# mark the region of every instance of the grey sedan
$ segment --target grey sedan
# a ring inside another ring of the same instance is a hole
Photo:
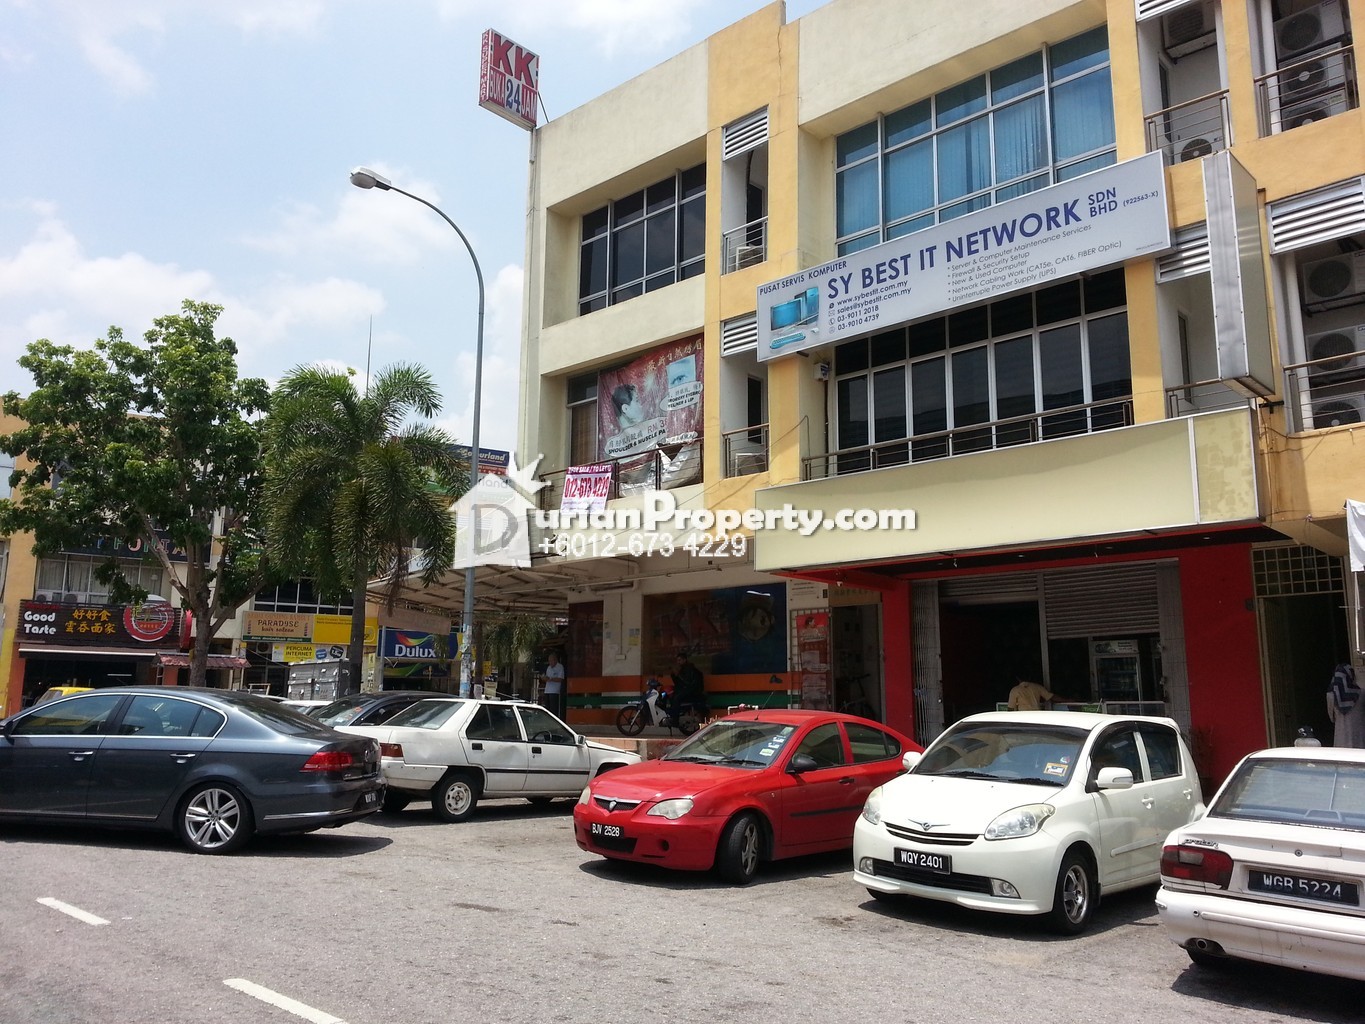
[[[378,811],[384,800],[378,746],[373,739],[344,735],[301,714],[253,694],[219,690],[153,686],[98,689],[29,709],[4,721],[0,731],[0,820],[78,823],[171,830],[195,853],[225,853],[241,847],[254,833],[308,832],[349,822]]]

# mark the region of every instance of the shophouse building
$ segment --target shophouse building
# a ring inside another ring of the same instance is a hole
[[[1326,726],[1323,696],[1334,664],[1358,652],[1356,578],[1348,571],[1344,503],[1365,491],[1365,136],[1352,28],[1365,14],[1364,0],[1037,0],[832,0],[791,24],[777,2],[534,132],[530,181],[520,462],[541,454],[542,510],[598,493],[608,510],[648,509],[660,491],[688,511],[858,510],[880,529],[747,530],[742,552],[678,531],[668,555],[632,534],[549,529],[532,535],[550,551],[522,570],[481,570],[481,603],[559,602],[567,617],[571,715],[602,719],[683,649],[702,667],[715,705],[777,700],[868,710],[926,740],[959,716],[997,706],[1017,677],[1033,677],[1072,701],[1170,714],[1190,732],[1207,776],[1219,779],[1241,753]]]

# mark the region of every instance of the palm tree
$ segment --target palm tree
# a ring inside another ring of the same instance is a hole
[[[451,500],[465,489],[468,474],[455,456],[453,437],[426,422],[441,410],[440,396],[428,371],[418,366],[399,364],[380,370],[362,396],[356,391],[352,371],[342,372],[317,366],[297,366],[278,383],[266,429],[266,476],[264,498],[267,545],[278,571],[288,576],[311,578],[319,593],[335,598],[350,591],[353,603],[348,690],[358,691],[364,638],[365,598],[368,579],[386,574],[392,584],[387,598],[390,610],[419,548],[418,573],[425,584],[434,583],[449,566],[456,526]]]
[[[544,616],[522,613],[503,613],[484,626],[480,648],[483,657],[497,668],[499,681],[506,679],[510,688],[507,692],[521,692],[514,677],[517,665],[524,654],[533,652],[547,639],[557,633],[554,623]]]

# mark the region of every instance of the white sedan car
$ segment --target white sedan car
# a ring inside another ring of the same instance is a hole
[[[381,770],[388,788],[384,807],[390,811],[400,810],[414,799],[430,799],[438,817],[450,823],[468,819],[480,798],[524,797],[534,802],[559,797],[577,797],[590,779],[605,771],[642,760],[638,754],[586,739],[538,704],[445,697],[435,697],[412,704],[379,726],[341,726],[338,730],[372,737],[380,742]]]
[[[1218,791],[1206,816],[1171,833],[1163,853],[1157,911],[1170,937],[1185,949],[1194,964],[1213,967],[1234,957],[1365,981],[1365,909],[1360,902],[1365,885],[1365,750],[1291,747],[1260,751],[1245,758]]]
[[[854,878],[879,900],[908,895],[1006,914],[1047,915],[1057,931],[1073,935],[1086,929],[1101,894],[1156,882],[1164,837],[1204,811],[1194,762],[1175,722],[1169,719],[1053,711],[988,713],[963,718],[940,735],[922,755],[906,754],[908,772],[871,793],[854,831]]]

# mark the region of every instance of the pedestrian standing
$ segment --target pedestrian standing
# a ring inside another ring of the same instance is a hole
[[[566,675],[564,666],[560,663],[556,652],[552,651],[548,655],[548,662],[543,674],[543,684],[542,695],[544,706],[562,720],[565,715],[565,697]]]
[[[1361,700],[1361,690],[1356,681],[1354,667],[1348,663],[1342,663],[1335,668],[1327,695],[1328,713],[1334,724],[1334,746],[1365,748],[1365,700]]]
[[[1008,711],[1036,711],[1042,709],[1044,700],[1049,702],[1059,700],[1056,695],[1040,684],[1032,681],[1019,679],[1010,691],[1008,698]]]

